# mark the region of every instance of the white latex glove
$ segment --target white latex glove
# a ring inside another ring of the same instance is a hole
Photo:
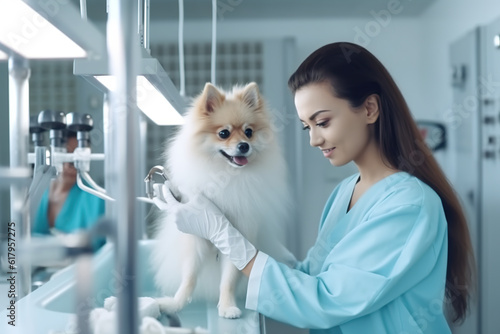
[[[176,216],[176,223],[179,230],[185,233],[192,234],[210,241],[217,247],[222,254],[226,255],[237,268],[241,271],[253,258],[257,252],[256,248],[230,223],[218,207],[201,193],[186,203],[181,203],[175,199],[170,190],[168,181],[163,184],[154,184],[155,198],[154,196],[153,201],[158,208]]]

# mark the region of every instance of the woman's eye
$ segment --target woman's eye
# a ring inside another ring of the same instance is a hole
[[[218,133],[218,136],[222,139],[227,139],[230,135],[230,131],[226,129],[222,130]]]
[[[249,128],[245,130],[245,135],[249,138],[251,138],[253,133],[253,130]]]
[[[310,130],[310,127],[305,125],[304,125],[302,129],[305,130]]]
[[[317,123],[316,126],[319,127],[324,127],[328,125],[328,121],[324,121],[324,122]]]

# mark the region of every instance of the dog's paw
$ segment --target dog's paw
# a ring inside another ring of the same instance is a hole
[[[156,299],[157,301],[161,312],[167,314],[174,314],[178,312],[183,308],[184,304],[176,300],[172,297],[164,297]]]
[[[230,306],[222,307],[224,306],[219,306],[219,311],[218,309],[219,316],[224,318],[233,319],[240,318],[242,313],[240,309],[238,307],[234,306]]]

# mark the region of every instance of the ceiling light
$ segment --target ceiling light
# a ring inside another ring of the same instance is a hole
[[[154,86],[145,76],[141,75],[137,77],[137,106],[154,122],[159,125],[177,125],[183,123],[183,118],[172,105],[166,97],[158,90]],[[116,83],[113,76],[95,76],[96,79],[109,90],[112,91],[116,88]]]
[[[2,51],[0,49],[0,61],[5,60],[9,59],[8,58],[8,55]]]
[[[177,89],[161,66],[157,59],[152,58],[143,52],[143,56],[141,59],[136,83],[137,95],[136,99],[138,108],[155,123],[159,125],[178,125],[183,124],[183,117],[181,116],[185,108],[185,102]],[[76,59],[74,63],[74,74],[82,76],[99,89],[103,91],[111,91],[116,89],[116,83],[113,77],[109,75],[109,71],[106,62],[102,60],[96,61],[81,59]]]
[[[81,58],[89,56],[89,51],[94,57],[103,52],[104,39],[98,30],[90,23],[81,19],[79,12],[71,2],[28,0],[10,0],[0,2],[0,43],[25,58],[32,59]]]

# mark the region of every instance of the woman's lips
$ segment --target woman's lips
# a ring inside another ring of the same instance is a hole
[[[325,157],[327,158],[331,156],[335,148],[334,146],[333,148],[327,149],[322,149],[322,151]]]

